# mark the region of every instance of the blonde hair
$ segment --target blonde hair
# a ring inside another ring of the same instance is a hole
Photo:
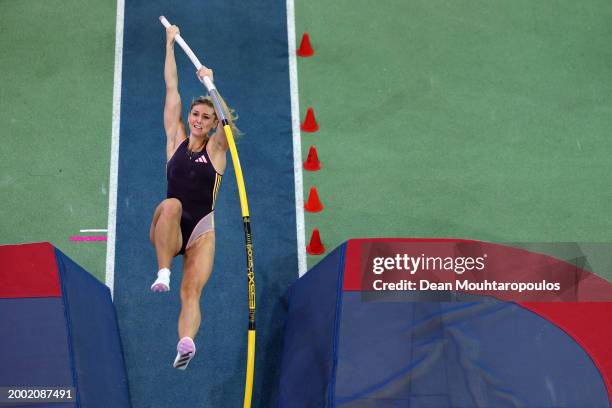
[[[232,130],[233,136],[239,136],[243,135],[239,128],[235,125],[235,121],[240,117],[236,114],[234,109],[228,107],[226,103],[220,94],[218,94],[221,106]],[[214,110],[215,108],[213,100],[210,95],[203,95],[193,99],[189,111],[190,113],[195,105],[202,104],[210,107]],[[217,120],[221,119],[217,117],[216,111],[215,112],[215,116]]]

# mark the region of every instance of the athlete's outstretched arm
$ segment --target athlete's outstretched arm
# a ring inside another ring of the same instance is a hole
[[[169,160],[179,144],[186,138],[186,132],[181,119],[181,101],[178,89],[178,76],[174,51],[174,45],[175,37],[179,32],[178,26],[171,26],[166,29],[166,49],[164,71],[164,77],[166,88],[166,92],[164,110],[164,126],[167,138],[166,150],[167,152],[167,160]]]

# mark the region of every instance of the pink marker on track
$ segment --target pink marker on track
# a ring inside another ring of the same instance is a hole
[[[107,241],[107,237],[105,236],[72,236],[68,239],[70,239],[70,241],[79,242],[84,242],[103,241]]]

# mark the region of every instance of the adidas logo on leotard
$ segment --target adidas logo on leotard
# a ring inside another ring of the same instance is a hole
[[[195,162],[202,163],[207,163],[207,161],[203,155],[201,156],[195,160]]]

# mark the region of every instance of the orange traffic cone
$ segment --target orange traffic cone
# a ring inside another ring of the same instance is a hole
[[[314,55],[314,51],[311,45],[309,35],[306,31],[303,35],[300,45],[300,46],[297,51],[297,55],[303,57],[309,57],[313,55]]]
[[[314,146],[311,146],[306,160],[303,165],[305,170],[314,171],[320,170],[321,166],[321,164],[318,158],[318,155],[316,150]]]
[[[310,242],[306,249],[309,254],[314,255],[319,255],[325,252],[325,249],[321,241],[320,237],[319,230],[315,228],[313,231],[310,241]]]
[[[307,202],[304,207],[306,211],[311,212],[319,212],[323,210],[323,206],[321,202],[320,201],[316,187],[311,187],[308,198]]]
[[[306,132],[315,132],[319,130],[319,126],[315,118],[314,112],[312,107],[308,107],[305,119],[303,123],[301,125],[301,130],[302,130]]]

